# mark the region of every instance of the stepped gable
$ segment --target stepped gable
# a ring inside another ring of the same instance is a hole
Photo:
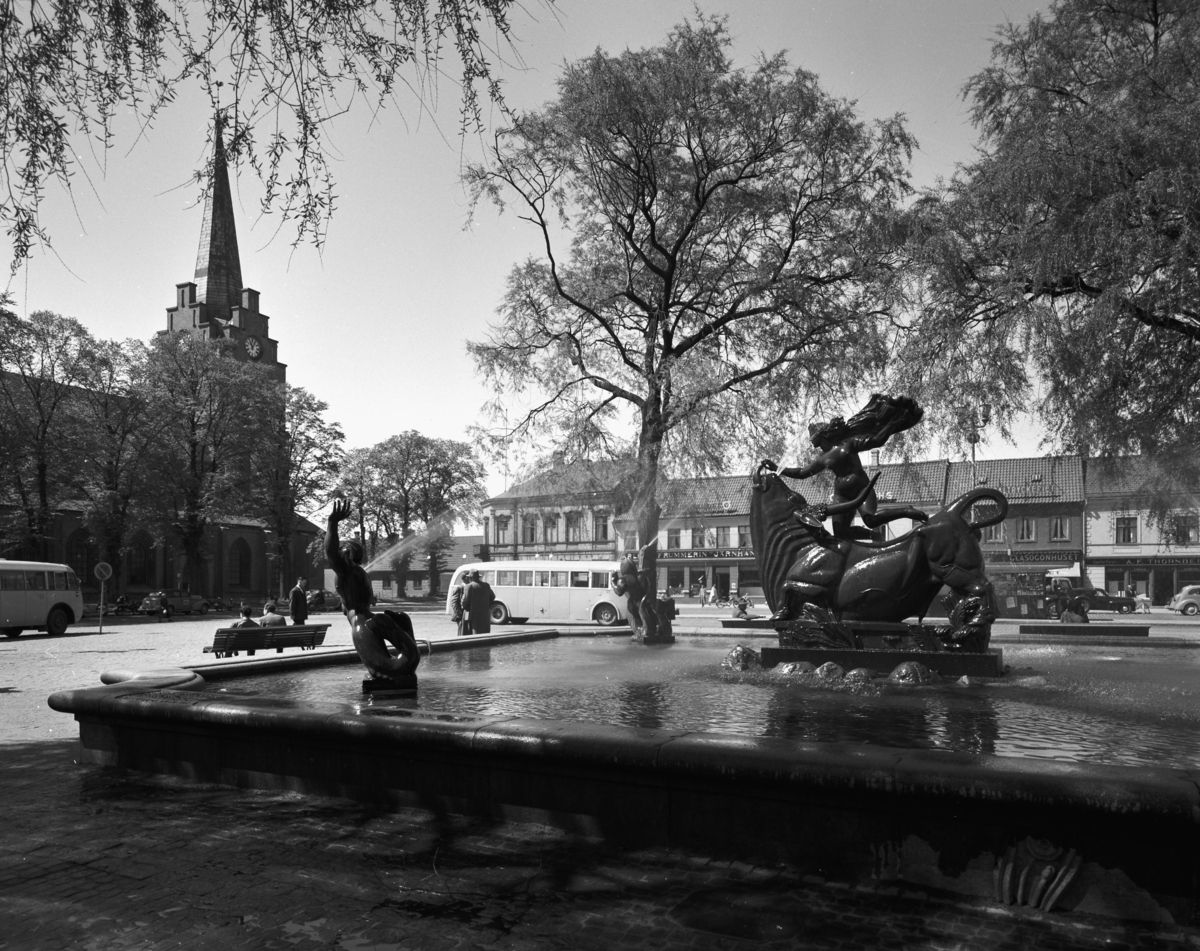
[[[951,462],[947,481],[946,500],[951,501],[975,487],[990,487],[1003,492],[1010,502],[1082,502],[1084,498],[1082,461],[1077,455],[978,461],[973,467],[971,462]]]

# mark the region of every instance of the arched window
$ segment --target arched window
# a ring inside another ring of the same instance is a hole
[[[154,586],[154,564],[152,554],[152,540],[144,534],[138,534],[132,541],[126,555],[127,583],[132,586]]]
[[[227,562],[227,572],[226,577],[227,583],[230,587],[249,588],[251,584],[251,553],[248,545],[245,540],[239,538],[234,541],[230,547]]]
[[[93,576],[93,570],[97,561],[94,548],[87,532],[83,529],[78,529],[69,537],[66,548],[66,557],[67,563],[85,585],[91,583]]]

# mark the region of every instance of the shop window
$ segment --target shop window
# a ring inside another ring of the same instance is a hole
[[[1069,518],[1065,516],[1052,516],[1050,519],[1050,541],[1069,541],[1070,537],[1069,524]]]
[[[1138,521],[1137,516],[1116,516],[1115,521],[1115,544],[1120,545],[1133,545],[1138,544]]]
[[[987,526],[984,530],[983,538],[985,542],[996,543],[1005,543],[1007,539],[1006,525],[1005,521],[1000,523]]]
[[[1020,542],[1032,542],[1036,541],[1036,520],[1031,517],[1021,517],[1017,519],[1017,540]]]
[[[677,528],[667,529],[667,550],[677,550],[681,548],[681,530]]]
[[[716,548],[731,548],[731,527],[727,526],[721,526],[716,528]]]
[[[522,523],[522,542],[527,545],[531,545],[536,543],[537,520],[535,516],[528,516],[523,518]]]
[[[682,591],[684,584],[684,568],[669,568],[667,572],[668,594],[676,594]]]

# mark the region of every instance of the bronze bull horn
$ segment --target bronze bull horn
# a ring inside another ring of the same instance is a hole
[[[831,504],[824,507],[825,516],[828,517],[843,513],[856,511],[865,501],[882,473],[876,473],[870,480],[868,484],[856,499],[846,502]]]

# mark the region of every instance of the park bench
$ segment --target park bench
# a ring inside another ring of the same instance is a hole
[[[235,656],[242,650],[252,657],[259,650],[267,650],[274,648],[278,654],[286,648],[297,648],[311,650],[323,644],[329,624],[270,627],[219,628],[215,633],[213,645],[203,647],[204,652],[214,654],[218,658]]]

